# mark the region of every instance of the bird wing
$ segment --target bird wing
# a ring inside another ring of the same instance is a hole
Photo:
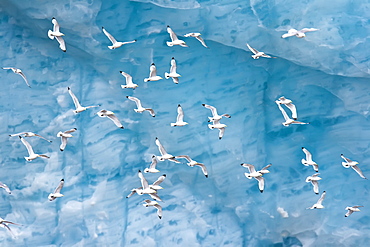
[[[217,113],[217,109],[214,107],[210,105],[204,104],[203,106],[206,108],[211,110],[213,117],[217,116],[218,114]]]
[[[122,71],[119,72],[126,78],[126,84],[128,85],[133,84],[132,80],[132,76]]]
[[[6,192],[10,194],[11,194],[11,191],[7,185],[1,182],[0,183],[0,187],[5,189]]]
[[[177,77],[172,77],[173,82],[176,84],[180,83],[179,82],[179,78]]]
[[[136,192],[136,190],[131,190],[131,193],[130,194],[125,197],[128,198],[135,194]]]
[[[300,32],[307,33],[305,32],[310,32],[319,30],[320,29],[312,28],[302,28],[304,29],[300,30]]]
[[[158,161],[155,155],[153,155],[152,158],[152,163],[150,165],[151,170],[152,169],[156,168],[156,164],[157,166]]]
[[[22,142],[25,146],[26,147],[28,152],[30,156],[35,154],[32,147],[23,137],[19,136],[19,138],[20,138]]]
[[[293,119],[297,119],[297,111],[295,105],[292,103],[287,103],[289,104],[285,104],[289,109],[292,113],[292,117]]]
[[[63,188],[64,183],[64,179],[61,179],[59,184],[56,189],[55,188],[54,195],[56,193],[60,193],[62,188]]]
[[[156,67],[154,63],[152,63],[152,65],[150,67],[150,72],[149,77],[154,77],[158,74],[157,73]]]
[[[207,169],[205,165],[201,163],[197,163],[194,165],[199,166],[200,166],[204,175],[207,177],[208,175]]]
[[[204,47],[208,48],[208,47],[205,43],[205,42],[202,37],[198,36],[194,37],[200,42],[201,42],[201,43]]]
[[[324,200],[326,195],[326,191],[324,191],[321,196],[317,202],[317,204],[322,204],[323,200]]]
[[[171,64],[170,73],[176,73],[177,65],[176,66],[176,61],[173,57],[171,60]]]
[[[177,122],[183,122],[184,114],[183,110],[180,104],[179,103],[177,110],[178,113],[177,118]]]
[[[162,156],[168,154],[161,143],[160,142],[158,138],[157,137],[155,142],[159,149],[159,153],[160,152]]]
[[[252,53],[257,54],[258,52],[259,51],[253,48],[247,43],[248,44],[246,44],[249,49]]]
[[[104,27],[102,27],[103,32],[108,38],[112,43],[113,45],[118,42],[116,40],[109,32],[106,31]]]
[[[262,193],[264,189],[264,178],[261,176],[257,177],[254,178],[257,180],[258,180],[258,184],[260,192]]]
[[[138,98],[130,96],[127,96],[128,99],[135,102],[137,107],[138,108],[142,108],[141,102]]]
[[[19,136],[27,133],[29,132],[19,132],[21,133],[12,134],[8,136],[14,137],[15,136]]]
[[[364,206],[352,206],[352,208],[357,208],[362,207]]]
[[[61,47],[59,48],[65,52],[66,51],[66,47],[65,42],[63,38],[59,36],[55,36],[55,37],[59,43],[61,45],[58,47]]]
[[[267,170],[270,166],[271,168],[272,164],[268,164],[268,165],[261,169],[262,170]]]
[[[318,181],[312,180],[311,181],[312,186],[313,184],[313,189],[316,194],[319,194],[319,188]]]
[[[244,163],[243,166],[247,168],[248,168],[249,172],[252,173],[256,172],[254,165],[250,164],[248,164]]]
[[[116,115],[112,114],[108,114],[107,117],[113,121],[116,126],[121,128],[123,127],[120,121],[117,117]]]
[[[162,218],[162,207],[158,204],[154,204],[156,205],[152,205],[156,208],[157,208],[157,214],[160,219]]]
[[[49,142],[53,142],[49,140],[40,135],[36,134],[34,135]]]
[[[178,155],[180,156],[175,156],[175,158],[184,158],[189,162],[190,162],[193,160],[189,157],[191,156],[185,155]]]
[[[151,198],[158,201],[162,201],[162,199],[155,193],[151,193],[149,194]]]
[[[347,213],[345,214],[345,218],[346,217],[350,216],[353,212],[352,210],[348,209]]]
[[[219,139],[222,139],[223,136],[225,131],[225,128],[220,128],[219,131]]]
[[[312,163],[312,155],[311,154],[306,148],[302,147],[302,151],[305,153],[306,157],[306,161],[311,161]]]
[[[63,136],[61,136],[61,141],[60,150],[63,151],[64,151],[65,148],[67,144],[67,138]]]
[[[285,111],[281,106],[280,104],[277,104],[279,108],[282,113],[285,120],[286,121],[288,121],[290,119]]]
[[[163,182],[166,177],[165,173],[164,175],[160,176],[152,185],[154,186],[158,185]]]
[[[81,104],[80,104],[78,99],[72,91],[70,87],[68,87],[68,91],[70,95],[71,96],[74,103],[76,109],[82,107]]]
[[[341,158],[343,158],[347,163],[351,163],[353,161],[351,160],[350,159],[343,156],[343,154],[341,154]]]
[[[64,131],[64,134],[67,134],[75,132],[75,131],[78,129],[74,128],[66,131]]]
[[[26,83],[28,87],[31,87],[26,77],[23,72],[19,72],[18,74],[23,78]]]
[[[138,175],[141,181],[141,182],[143,189],[147,189],[149,186],[148,182],[147,181],[141,171],[139,169]]]
[[[149,112],[153,118],[154,116],[155,118],[155,111],[153,109],[149,108],[145,108],[145,110],[149,111]]]
[[[170,35],[170,37],[172,41],[173,42],[179,39],[178,38],[177,36],[172,29],[168,26],[167,29],[167,31]]]
[[[16,70],[16,68],[10,67],[2,67],[2,69],[10,70],[8,69],[10,69],[14,71]]]
[[[363,173],[360,168],[356,165],[352,166],[351,166],[360,176],[361,177],[365,179],[367,178],[363,175]]]
[[[52,18],[52,22],[54,26],[53,27],[53,32],[59,32],[60,28],[60,27],[56,19],[54,18]]]

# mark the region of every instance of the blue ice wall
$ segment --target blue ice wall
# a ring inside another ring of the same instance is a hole
[[[120,1],[18,1],[2,0],[0,4],[0,66],[21,68],[32,85],[29,89],[20,76],[6,70],[1,70],[0,113],[0,181],[9,185],[12,195],[0,190],[0,217],[23,226],[10,225],[13,235],[5,229],[0,229],[1,246],[292,246],[300,243],[304,246],[367,246],[370,240],[369,217],[369,181],[361,178],[351,169],[344,169],[340,154],[357,161],[365,175],[369,176],[370,99],[369,68],[369,4],[365,1],[338,1],[334,4],[322,1],[224,1],[166,0]],[[127,199],[131,189],[141,186],[136,172],[149,166],[153,154],[160,155],[154,141],[157,136],[170,154],[177,155],[187,154],[208,167],[209,177],[205,178],[200,169],[165,161],[158,164],[159,174],[144,174],[151,183],[161,174],[168,175],[158,195],[162,197],[163,219],[158,219],[155,209],[141,206],[141,202],[149,197],[135,195]],[[320,192],[327,191],[323,210],[307,210],[319,199],[305,179],[315,171],[300,164],[304,156],[301,147],[307,147],[320,167]],[[298,119],[311,124],[282,126],[283,117],[274,101],[282,95],[293,100],[298,110]],[[49,155],[50,159],[39,158],[31,162],[26,162],[27,150],[17,137],[8,136],[23,131],[31,131],[52,139],[52,143],[33,137],[28,139],[36,152]],[[221,121],[227,125],[224,137],[218,141],[218,131],[207,128],[209,112],[201,103],[213,105],[222,113],[229,113],[232,117]],[[171,56],[176,58],[180,80],[178,85],[166,79],[155,82],[144,82],[153,61],[160,76],[169,71]],[[260,194],[256,181],[246,179],[241,163],[252,163],[259,169],[271,162],[270,173],[265,175],[265,191]],[[56,41],[48,38],[47,31],[52,28],[51,17],[57,18],[65,37],[67,52],[61,52]],[[136,43],[113,50],[108,49],[109,41],[101,31],[102,25],[120,41],[137,39]],[[291,28],[299,29],[312,26],[321,30],[310,33],[303,40],[293,37],[282,40],[281,35]],[[66,87],[70,86],[83,105],[102,105],[76,115]],[[127,94],[140,98],[144,106],[153,108],[158,115],[153,119],[147,112],[134,113],[135,104],[126,99]],[[168,47],[169,36],[165,29],[168,24],[190,47]],[[112,110],[122,122],[126,129],[119,129],[108,119],[98,117],[95,113],[101,109]],[[78,129],[69,140],[64,152],[59,151],[60,140],[55,134],[74,127]],[[169,125],[176,120],[177,104],[182,104],[188,126],[174,128]],[[253,60],[246,46],[247,42],[252,46],[278,58]],[[63,197],[51,202],[46,197],[64,177]],[[125,81],[118,71],[130,73],[138,87],[134,90],[120,88]],[[201,32],[209,48],[204,48],[196,39],[182,37],[189,32]],[[362,205],[361,211],[345,218],[345,206]],[[277,208],[287,211],[289,217],[282,217]]]

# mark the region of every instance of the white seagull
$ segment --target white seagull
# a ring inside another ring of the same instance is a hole
[[[1,182],[0,183],[0,188],[1,188],[5,189],[6,192],[10,194],[11,194],[11,191],[7,185]]]
[[[76,131],[77,129],[78,128],[74,128],[66,131],[63,131],[65,132],[60,131],[57,133],[57,137],[61,137],[61,140],[60,151],[64,151],[65,148],[67,144],[67,138],[69,138],[74,137],[70,134]]]
[[[305,32],[310,32],[319,30],[320,29],[312,28],[303,28],[303,29],[299,31],[295,29],[290,29],[287,31],[289,32],[284,34],[280,37],[285,38],[293,36],[297,36],[298,38],[302,38],[306,36]]]
[[[317,202],[312,206],[306,209],[322,209],[325,207],[322,204],[323,200],[325,199],[326,191],[323,191],[323,192],[321,196]]]
[[[7,221],[0,217],[0,225],[7,229],[13,234],[10,228],[7,224],[11,224],[21,226],[18,224],[14,223],[10,221]]]
[[[295,106],[292,102],[292,100],[288,99],[287,99],[283,96],[282,96],[277,100],[274,102],[279,105],[279,104],[281,105],[282,104],[286,106],[292,113],[292,118],[295,120],[297,120],[297,111]]]
[[[149,168],[145,168],[144,171],[144,173],[156,173],[160,171],[157,168],[156,170],[156,166],[158,162],[158,161],[155,155],[152,156],[152,161]]]
[[[157,208],[157,214],[160,219],[162,218],[162,207],[157,203],[159,202],[148,200],[150,199],[147,199],[143,201],[146,203],[142,205],[146,207],[153,206],[156,208]]]
[[[106,31],[104,27],[102,27],[102,30],[103,32],[108,38],[112,43],[112,46],[108,46],[109,49],[115,49],[121,47],[123,45],[131,43],[135,43],[137,41],[136,39],[132,41],[122,42],[120,42],[116,41],[116,40],[111,34]]]
[[[126,85],[121,85],[121,88],[129,88],[136,89],[134,88],[138,87],[138,85],[132,82],[132,76],[122,71],[120,71],[120,74],[124,76],[126,79]]]
[[[201,34],[200,33],[196,33],[192,32],[194,33],[189,33],[184,35],[184,37],[192,37],[196,38],[200,43],[201,41],[201,43],[204,47],[208,48],[208,47],[205,43],[205,42],[201,36]]]
[[[247,178],[250,179],[255,178],[258,182],[259,189],[262,194],[264,190],[264,181],[263,174],[269,173],[268,168],[271,167],[272,164],[270,164],[258,171],[257,172],[254,166],[250,164],[243,163],[240,165],[248,169],[250,173],[244,173]]]
[[[301,162],[303,165],[308,166],[312,165],[314,170],[315,170],[317,173],[319,168],[317,163],[312,160],[312,155],[306,148],[302,147],[302,151],[305,153],[306,157],[306,159],[302,159]]]
[[[141,113],[145,111],[147,111],[152,115],[150,116],[155,117],[155,113],[153,109],[149,108],[143,108],[141,104],[141,102],[138,98],[130,96],[126,96],[129,100],[134,101],[136,103],[137,109],[134,109],[135,112],[137,112]]]
[[[64,183],[64,179],[61,179],[59,184],[53,193],[50,193],[48,197],[49,201],[52,201],[56,199],[57,198],[63,197],[64,195],[60,193],[62,188],[63,188]]]
[[[225,127],[226,129],[227,125],[220,123],[220,120],[215,120],[211,122],[213,123],[212,124],[208,124],[208,127],[213,130],[214,129],[219,129],[219,139],[221,140],[224,134],[225,130]]]
[[[28,157],[24,157],[27,161],[31,161],[39,157],[46,158],[51,158],[46,155],[42,154],[35,154],[33,150],[31,145],[21,136],[18,137],[20,138],[22,142],[25,146],[26,147],[29,154],[29,156]]]
[[[260,57],[269,58],[275,58],[277,57],[272,57],[268,55],[263,52],[261,52],[257,50],[254,48],[252,48],[248,43],[246,44],[249,49],[254,55],[252,55],[252,58],[255,59],[259,59]]]
[[[176,163],[182,163],[175,159],[175,156],[172,155],[167,153],[167,152],[164,148],[162,144],[160,142],[158,138],[156,137],[155,143],[158,147],[159,151],[161,154],[161,156],[158,156],[158,158],[160,161],[169,160]]]
[[[154,63],[152,63],[150,67],[150,72],[149,77],[144,79],[144,82],[153,81],[157,81],[163,79],[163,78],[157,75],[157,72],[156,67]]]
[[[188,47],[185,42],[186,41],[180,40],[179,40],[177,36],[174,32],[170,27],[171,26],[167,25],[167,32],[170,34],[171,42],[167,41],[166,44],[171,47],[175,45],[179,45],[183,47]]]
[[[184,158],[188,161],[187,165],[191,167],[197,166],[201,167],[202,171],[206,178],[208,178],[208,173],[205,165],[196,161],[191,159],[190,156],[186,155],[181,155],[174,157],[177,158]]]
[[[82,112],[89,108],[100,107],[100,105],[92,106],[87,106],[85,107],[81,106],[81,105],[78,99],[72,91],[70,87],[68,87],[68,91],[70,95],[71,96],[75,106],[76,110],[72,111],[77,114],[78,113]]]
[[[105,110],[103,109],[96,113],[99,117],[107,117],[113,121],[116,126],[122,129],[124,129],[123,125],[121,123],[115,114],[111,111]]]
[[[349,211],[345,214],[345,218],[346,217],[350,216],[353,212],[358,212],[360,211],[359,207],[364,207],[362,206],[354,206],[350,207],[347,207],[344,209]]]
[[[3,69],[7,70],[11,70],[16,74],[20,75],[24,80],[29,88],[30,87],[31,87],[26,77],[22,71],[22,70],[17,68],[11,67],[3,67]]]
[[[341,154],[341,159],[342,157],[345,161],[346,162],[342,162],[342,165],[346,168],[352,167],[360,176],[362,178],[367,179],[363,174],[363,173],[359,167],[356,165],[360,164],[356,161],[353,161],[343,156],[343,154]]]
[[[182,76],[176,72],[177,67],[175,58],[173,57],[172,56],[171,62],[170,73],[165,72],[165,78],[168,79],[171,77],[174,83],[178,85],[179,79],[177,78]]]
[[[310,123],[306,123],[298,121],[297,121],[288,117],[287,113],[285,111],[281,106],[280,104],[281,103],[277,104],[279,108],[282,113],[285,120],[286,121],[282,123],[282,125],[287,126],[291,125],[292,124],[308,124]]]
[[[183,109],[182,108],[180,104],[178,104],[177,111],[178,112],[177,119],[175,123],[171,123],[171,126],[184,126],[188,124],[188,123],[183,121],[184,115]]]
[[[318,177],[319,173],[317,173],[311,176],[308,176],[305,181],[307,182],[305,183],[311,182],[312,186],[313,184],[313,189],[316,194],[319,194],[319,186],[318,181],[322,179],[323,178]]]
[[[217,120],[221,120],[223,116],[224,117],[230,118],[232,117],[228,114],[226,114],[218,115],[217,110],[216,108],[210,105],[206,104],[203,104],[201,105],[210,110],[211,110],[212,116],[213,117],[208,117],[209,119],[208,123],[209,122]]]
[[[8,135],[12,137],[16,136],[20,136],[22,135],[24,137],[33,137],[35,136],[45,140],[49,142],[53,142],[52,141],[45,138],[39,135],[32,132],[22,132],[14,134]]]
[[[53,31],[49,30],[48,32],[48,36],[50,39],[54,39],[54,36],[59,43],[61,45],[59,46],[62,51],[66,52],[66,47],[64,39],[61,37],[65,35],[64,34],[60,32],[60,27],[56,19],[53,16],[52,21],[53,25]]]

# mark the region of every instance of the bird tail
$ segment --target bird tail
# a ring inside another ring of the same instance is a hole
[[[349,168],[350,167],[347,162],[342,162],[342,166],[346,168]]]
[[[173,43],[168,41],[165,43],[170,47],[174,46],[173,45]]]
[[[50,29],[48,32],[48,37],[53,40],[54,38],[53,34],[52,36],[52,32]]]
[[[149,80],[149,78],[145,78],[144,81],[144,82],[148,82]]]
[[[252,179],[252,178],[249,173],[244,173],[244,174],[248,179]]]
[[[170,78],[169,73],[165,72],[165,78],[168,79]]]
[[[108,46],[109,49],[115,49],[114,46]]]
[[[176,126],[176,123],[171,123],[172,128],[174,126]]]

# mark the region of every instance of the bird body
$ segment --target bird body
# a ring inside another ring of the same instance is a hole
[[[107,47],[110,49],[115,49],[120,47],[126,44],[135,43],[137,40],[128,41],[124,42],[120,42],[115,39],[111,34],[106,31],[104,27],[102,27],[102,30],[103,32],[108,38],[112,43],[112,45]]]
[[[157,81],[163,79],[163,78],[157,75],[157,72],[156,67],[154,63],[152,63],[150,67],[150,72],[149,77],[144,79],[144,82],[153,81]]]
[[[316,31],[320,29],[312,28],[303,28],[302,30],[290,29],[289,28],[288,33],[282,35],[282,38],[286,38],[288,37],[295,36],[299,38],[303,38],[307,35],[304,33],[309,32]]]
[[[142,107],[141,102],[138,98],[130,96],[126,96],[129,100],[134,101],[136,103],[137,109],[134,109],[135,112],[137,112],[141,113],[145,111],[147,111],[152,115],[150,116],[155,117],[155,113],[153,109],[149,108],[146,108]]]
[[[65,148],[67,144],[67,138],[69,138],[73,137],[71,133],[75,132],[77,129],[78,128],[74,128],[63,132],[61,131],[60,130],[57,134],[57,137],[61,137],[61,140],[60,151],[64,151]]]
[[[209,48],[208,47],[205,42],[201,36],[202,35],[198,32],[194,33],[193,31],[192,33],[188,33],[183,36],[186,37],[193,37],[197,39],[205,48]]]
[[[48,197],[49,201],[52,201],[56,199],[57,198],[63,197],[64,195],[60,193],[62,188],[63,188],[64,184],[64,179],[61,179],[59,184],[53,193],[50,193]]]
[[[123,75],[125,77],[126,81],[126,85],[122,85],[120,86],[124,89],[126,88],[135,89],[137,86],[138,88],[138,85],[134,83],[133,84],[132,77],[132,76],[122,71],[120,71],[121,75]]]
[[[105,110],[103,109],[96,113],[99,117],[107,117],[113,121],[116,126],[122,129],[124,129],[123,125],[121,123],[115,114],[111,111]]]
[[[345,162],[342,162],[343,167],[348,168],[350,167],[357,172],[360,176],[362,178],[366,179],[366,178],[361,170],[357,165],[360,164],[356,161],[353,161],[343,156],[345,155],[341,154],[341,158],[345,160]]]
[[[183,121],[184,115],[183,109],[182,108],[180,104],[178,104],[177,111],[178,112],[177,119],[175,123],[171,123],[170,125],[173,126],[184,126],[188,124],[188,123]]]
[[[171,62],[170,73],[165,72],[165,78],[167,79],[172,78],[173,82],[176,84],[178,84],[179,80],[178,77],[181,77],[181,75],[177,73],[177,66],[176,61],[174,57],[172,57]]]
[[[26,147],[29,154],[29,156],[28,157],[24,157],[27,161],[31,161],[39,157],[45,158],[49,158],[49,157],[43,154],[38,154],[34,153],[32,146],[21,136],[18,137],[20,138],[22,142],[25,146]]]
[[[49,30],[48,33],[48,37],[53,40],[55,37],[57,41],[58,41],[60,49],[65,52],[66,52],[66,47],[64,39],[61,37],[65,35],[64,34],[60,32],[60,27],[56,19],[54,18],[52,18],[52,22],[54,26],[53,27],[53,31]]]
[[[167,28],[167,32],[169,33],[171,40],[171,42],[167,41],[166,44],[171,47],[175,45],[179,45],[183,47],[188,47],[185,41],[178,39],[177,35],[175,33],[170,27],[168,24]]]
[[[306,148],[302,147],[302,151],[305,153],[306,157],[306,159],[302,159],[301,162],[302,164],[306,166],[310,166],[310,164],[317,173],[319,168],[317,163],[312,160],[312,155]]]

